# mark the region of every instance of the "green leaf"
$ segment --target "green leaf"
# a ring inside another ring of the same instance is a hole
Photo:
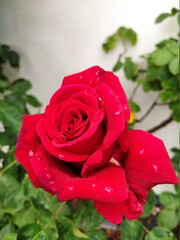
[[[168,101],[170,97],[170,93],[168,91],[164,91],[162,92],[161,92],[160,96],[160,100],[164,103]]]
[[[18,233],[17,240],[23,240],[21,239],[26,240],[48,240],[46,234],[42,231],[40,230],[42,229],[40,225],[38,224],[32,223],[34,224],[29,224],[25,225],[22,227],[18,229]]]
[[[106,41],[103,43],[102,47],[105,52],[109,52],[110,50],[114,49],[119,39],[119,35],[118,37],[117,33],[116,33],[112,35],[108,37],[107,37]]]
[[[15,134],[8,129],[9,130],[7,130],[4,132],[0,132],[0,145],[4,146],[5,145],[11,145],[9,146],[15,145],[17,137],[16,136]]]
[[[180,172],[179,163],[180,165],[180,149],[176,148],[172,148],[171,150],[173,153],[172,162],[174,167],[177,172]]]
[[[129,100],[129,104],[130,106],[131,112],[140,112],[141,110],[140,106],[138,104],[131,100]]]
[[[179,57],[177,57],[173,58],[173,59],[169,64],[169,70],[173,75],[177,75],[179,72]]]
[[[23,227],[22,226],[27,224],[34,223],[36,220],[36,215],[33,208],[29,206],[27,207],[22,209],[15,214],[12,219],[13,223],[19,227]]]
[[[137,76],[139,72],[139,68],[138,65],[133,62],[132,61],[130,57],[128,57],[125,59],[124,68],[125,74],[128,80],[129,79],[134,80]]]
[[[68,218],[63,216],[64,215],[60,215],[58,219],[60,224],[59,229],[60,227],[60,233],[59,233],[61,237],[61,240],[65,240],[69,239],[76,240],[89,239],[87,235],[82,232],[78,229],[77,228],[74,224],[72,220]]]
[[[121,225],[121,229],[122,237],[123,240],[139,240],[143,239],[143,235],[144,231],[142,222],[141,222],[138,220],[129,220],[125,219]]]
[[[116,72],[121,69],[122,65],[122,63],[118,60],[114,66],[113,68],[113,72]]]
[[[3,238],[2,240],[16,240],[17,238],[17,233],[7,233]]]
[[[8,240],[7,236],[10,234],[15,234],[15,229],[13,225],[9,224],[7,225],[5,225],[0,231],[0,239],[3,240]],[[13,239],[11,240],[15,240],[17,239]]]
[[[152,63],[157,66],[163,66],[169,63],[170,63],[171,59],[172,61],[173,55],[168,51],[170,50],[163,48],[165,49],[160,48],[162,49],[158,49],[150,55],[150,59],[151,63]]]
[[[157,224],[160,226],[165,227],[171,230],[172,229],[173,229],[178,225],[179,221],[179,220],[178,216],[176,212],[170,209],[164,208],[159,214],[157,218]]]
[[[32,85],[30,82],[30,81],[23,79],[17,79],[17,80],[13,82],[11,86],[12,90],[14,93],[23,94],[30,89],[31,89]]]
[[[146,205],[145,203],[143,214],[142,213],[141,217],[147,217],[151,214],[153,209],[155,206],[155,195],[153,191],[151,190],[146,202]]]
[[[20,65],[19,56],[16,52],[11,50],[8,55],[10,56],[8,56],[10,65],[15,68],[19,68]]]
[[[30,95],[26,95],[25,98],[26,102],[35,107],[40,107],[41,105],[41,104],[35,96]]]
[[[3,90],[8,88],[10,86],[10,82],[6,80],[2,79],[1,81],[0,79],[0,89],[4,89]]]
[[[92,230],[86,233],[89,238],[93,240],[107,240],[107,238],[106,233],[102,230]]]
[[[177,102],[172,102],[169,104],[169,108],[172,110],[173,114],[173,119],[178,122],[180,121],[179,105],[179,100],[175,101]]]
[[[15,106],[20,109],[21,112],[24,113],[28,114],[27,108],[26,107],[26,103],[23,95],[19,95],[18,93],[11,92],[11,93],[5,96],[5,101]]]
[[[155,23],[160,23],[161,22],[170,16],[170,14],[168,13],[163,13],[161,14],[156,18]]]
[[[101,224],[104,219],[95,209],[92,201],[80,201],[78,207],[78,208],[75,214],[74,219],[75,224],[79,229],[82,225],[85,231],[89,231],[97,227]]]
[[[137,41],[137,35],[135,31],[133,29],[124,27],[120,27],[117,32],[117,33],[122,40],[127,40],[133,45],[135,45]]]
[[[20,183],[14,177],[9,174],[4,173],[4,174],[0,176],[0,207],[3,208],[4,211],[8,213],[13,213],[17,211],[23,207],[24,201],[25,200],[24,197],[21,187]]]
[[[22,113],[19,108],[14,105],[11,104],[5,101],[1,100],[0,101],[0,119],[4,124],[6,128],[6,126],[12,130],[10,131],[16,134],[18,133],[21,125],[22,117]]]
[[[172,232],[170,230],[163,227],[156,227],[154,228],[146,235],[145,240],[176,240],[176,238]]]
[[[170,52],[175,56],[179,56],[179,46],[178,42],[169,42],[171,43],[167,43],[167,47]]]
[[[179,197],[173,193],[169,192],[162,192],[159,196],[159,197],[161,204],[163,204],[167,208],[171,210],[177,210],[179,207]]]

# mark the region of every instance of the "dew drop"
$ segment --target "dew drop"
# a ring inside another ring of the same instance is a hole
[[[110,193],[112,189],[110,187],[106,186],[105,187],[105,191],[109,193]]]
[[[46,174],[46,178],[49,179],[52,177],[48,174]]]
[[[142,155],[144,153],[144,149],[141,149],[139,153]]]
[[[29,152],[29,157],[35,156],[34,155],[34,153],[31,149]]]
[[[50,181],[49,184],[52,184],[50,185],[54,184],[54,181]]]
[[[153,165],[153,170],[156,174],[158,171],[158,166],[154,164]]]
[[[63,154],[59,154],[59,156],[58,154],[59,158],[62,158],[63,160],[64,156]]]
[[[99,75],[99,71],[100,70],[96,71],[95,75],[98,76]]]
[[[78,77],[81,79],[84,77],[82,75]]]
[[[114,115],[119,116],[121,112],[121,111],[118,111],[114,113],[116,114]]]
[[[69,187],[69,190],[72,191],[73,191],[74,188],[73,187]]]
[[[93,189],[96,185],[97,184],[92,184]]]

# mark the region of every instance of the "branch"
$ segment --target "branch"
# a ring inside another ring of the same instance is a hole
[[[137,84],[133,90],[131,95],[129,99],[130,100],[132,101],[140,85]]]
[[[158,95],[150,107],[145,113],[139,120],[137,118],[136,122],[140,122],[144,120],[149,114],[157,104],[157,101],[159,97],[159,95]]]
[[[126,54],[127,50],[126,44],[125,41],[122,41],[123,51],[119,54],[118,59],[118,61],[121,61],[121,58]]]
[[[173,121],[172,115],[170,115],[169,118],[168,118],[160,123],[160,124],[157,125],[148,130],[147,131],[151,133],[152,133],[164,127]]]

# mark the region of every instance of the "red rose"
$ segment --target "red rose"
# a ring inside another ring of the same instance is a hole
[[[24,115],[22,127],[17,141],[16,150],[16,156],[21,165],[26,169],[34,186],[42,188],[51,193],[56,194],[59,201],[69,200],[77,198],[93,200],[96,209],[106,218],[113,223],[121,223],[123,214],[127,219],[134,219],[138,217],[142,214],[144,205],[150,189],[157,184],[166,183],[177,183],[178,181],[165,148],[161,140],[144,131],[136,130],[128,131],[126,127],[129,116],[129,112],[128,101],[118,78],[112,73],[95,66],[82,72],[64,78],[61,88],[57,90],[51,99],[49,104],[46,108],[45,113],[33,115]]]

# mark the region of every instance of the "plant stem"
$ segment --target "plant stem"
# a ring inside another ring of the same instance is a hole
[[[136,122],[142,122],[149,114],[157,104],[157,101],[159,97],[159,95],[158,95],[150,107],[145,113],[139,120],[137,118]]]
[[[122,57],[126,54],[127,50],[126,44],[125,41],[122,41],[123,51],[119,54],[118,59],[118,61],[120,61]]]
[[[41,231],[36,234],[33,238],[32,240],[38,239],[36,238],[48,227],[52,220],[56,218],[58,214],[59,212],[60,214],[60,212],[66,203],[66,201],[64,201],[60,206],[52,215],[48,223],[44,225],[44,226],[41,230]]]
[[[172,115],[170,116],[165,120],[163,121],[159,124],[155,126],[148,130],[147,131],[151,133],[152,133],[164,127],[173,121]]]
[[[1,176],[14,165],[18,162],[15,160],[9,164],[0,171],[0,176]]]
[[[137,84],[133,90],[131,95],[129,99],[130,100],[132,101],[140,85]]]

